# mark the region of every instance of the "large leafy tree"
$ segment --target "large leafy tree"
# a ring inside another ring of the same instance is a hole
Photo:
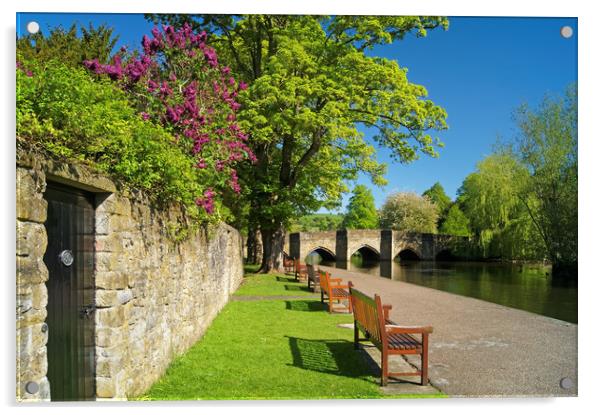
[[[465,179],[458,199],[480,241],[485,255],[512,258],[548,258],[553,264],[553,275],[577,277],[577,208],[578,198],[577,175],[577,104],[575,87],[571,85],[563,99],[545,98],[539,107],[534,110],[525,105],[521,106],[515,114],[520,133],[516,140],[500,145],[493,154],[479,163],[477,170]]]
[[[345,216],[342,224],[344,228],[353,229],[376,229],[379,225],[379,219],[377,210],[374,202],[374,198],[369,188],[364,185],[358,185],[353,189],[353,194],[349,202]]]
[[[378,144],[388,147],[396,161],[408,162],[416,159],[420,152],[434,157],[438,141],[428,131],[445,128],[445,111],[426,98],[428,93],[424,87],[409,82],[406,70],[393,60],[369,56],[365,53],[375,46],[400,40],[407,34],[426,35],[427,30],[447,26],[447,19],[438,17],[385,17],[339,16],[335,17],[248,15],[241,16],[205,15],[155,15],[148,17],[157,22],[166,22],[179,26],[187,22],[208,32],[213,44],[217,47],[221,61],[229,65],[238,78],[249,83],[249,89],[240,95],[242,106],[239,115],[240,123],[250,135],[249,140],[259,162],[242,173],[241,178],[249,188],[249,235],[255,235],[256,229],[261,231],[263,246],[262,271],[267,272],[280,266],[286,225],[295,216],[324,207],[333,207],[339,205],[341,193],[347,191],[346,181],[355,179],[359,172],[366,172],[376,184],[384,184],[385,166],[375,160],[375,150],[358,129],[359,124],[372,127],[378,132],[373,138]]]
[[[431,233],[435,233],[437,229],[438,211],[438,207],[428,198],[412,192],[399,192],[388,196],[380,211],[381,227],[408,232]]]
[[[577,94],[576,85],[570,85],[563,100],[546,97],[538,108],[532,109],[525,105],[519,108],[515,115],[520,132],[514,147],[514,153],[528,172],[529,178],[519,195],[520,200],[526,209],[544,243],[547,253],[553,264],[553,274],[558,275],[566,274],[576,278],[578,242],[578,173],[577,146]]]
[[[521,200],[524,196],[524,190],[529,179],[528,171],[507,148],[500,147],[494,153],[478,163],[476,171],[468,175],[459,191],[458,203],[468,218],[480,250],[480,255],[487,257],[498,257],[506,259],[540,259],[544,257],[544,252],[541,238],[528,214],[527,210]],[[531,205],[534,200],[528,201]]]

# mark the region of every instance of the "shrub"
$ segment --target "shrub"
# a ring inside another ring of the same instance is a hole
[[[193,217],[208,220],[210,216],[202,209],[197,209],[193,199],[205,189],[202,170],[192,168],[195,159],[173,143],[174,138],[160,126],[150,121],[144,121],[130,103],[126,94],[106,80],[94,80],[87,70],[70,67],[56,60],[46,62],[25,61],[18,64],[17,77],[17,135],[18,145],[47,152],[52,157],[62,159],[75,159],[89,164],[110,175],[126,188],[142,190],[158,201],[171,201],[184,202]],[[218,215],[211,220],[219,219]]]

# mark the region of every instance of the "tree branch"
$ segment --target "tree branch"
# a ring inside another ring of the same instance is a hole
[[[303,155],[291,173],[291,177],[289,185],[290,189],[294,187],[299,177],[300,172],[310,161],[313,157],[319,150],[321,146],[323,136],[326,132],[326,127],[319,127],[312,135],[312,142],[310,146],[307,150]]]

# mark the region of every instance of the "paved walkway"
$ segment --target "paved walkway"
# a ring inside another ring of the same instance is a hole
[[[577,325],[484,301],[384,278],[332,268],[322,267],[337,277],[352,281],[358,289],[370,295],[379,293],[384,303],[392,304],[391,318],[399,324],[408,325],[431,325],[435,328],[430,341],[429,379],[434,386],[451,396],[575,396],[577,392]],[[560,388],[560,380],[567,377],[574,383],[570,389]],[[419,365],[419,356],[416,361],[410,360],[412,364]]]

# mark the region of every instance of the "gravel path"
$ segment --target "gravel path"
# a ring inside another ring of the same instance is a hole
[[[378,293],[385,304],[392,304],[391,318],[401,325],[431,325],[435,328],[430,343],[429,378],[434,386],[451,396],[577,396],[577,325],[524,311],[503,306],[488,302],[389,279],[322,266],[336,277],[352,281],[358,289],[370,295]],[[573,386],[564,390],[560,385],[562,378],[569,378]]]

